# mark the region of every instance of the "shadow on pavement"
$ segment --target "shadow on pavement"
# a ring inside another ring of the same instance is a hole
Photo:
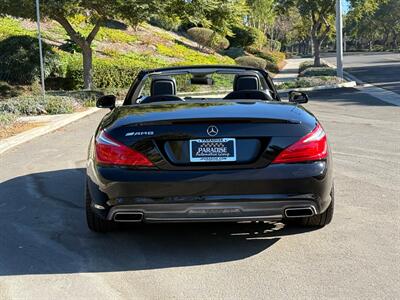
[[[260,223],[179,224],[126,226],[123,230],[104,234],[96,234],[89,231],[85,223],[83,196],[84,169],[68,169],[64,170],[31,174],[11,179],[0,184],[0,276],[9,275],[68,273],[87,272],[105,272],[152,269],[209,264],[243,259],[264,251],[275,244],[282,236],[303,233],[305,229],[295,228],[286,228],[280,223]]]
[[[396,81],[400,81],[400,71],[399,73],[400,67],[400,59],[392,62],[392,65],[387,64],[378,64],[383,62],[381,61],[370,61],[368,66],[346,68],[346,72],[347,71],[361,80],[365,82],[372,83],[388,83]],[[373,65],[375,62],[378,65]]]

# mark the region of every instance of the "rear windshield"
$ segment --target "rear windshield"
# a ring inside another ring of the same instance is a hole
[[[176,96],[183,98],[205,98],[203,97],[212,98],[222,98],[233,90],[233,85],[235,74],[218,74],[214,73],[206,76],[210,79],[207,85],[205,81],[200,84],[197,84],[192,81],[193,75],[189,74],[185,74],[171,75],[170,77],[174,78],[176,83]],[[144,97],[152,95],[150,89],[151,84],[151,77],[145,78],[144,87],[138,97]]]

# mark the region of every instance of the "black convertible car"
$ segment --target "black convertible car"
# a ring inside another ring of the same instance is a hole
[[[157,222],[246,221],[277,220],[310,226],[323,226],[331,222],[334,206],[332,162],[326,135],[318,120],[299,104],[308,102],[307,94],[299,92],[289,92],[289,102],[282,102],[271,79],[266,71],[257,68],[233,66],[193,66],[155,69],[140,72],[134,81],[122,105],[116,107],[116,96],[106,95],[97,100],[97,107],[112,109],[101,121],[90,143],[87,165],[87,176],[85,193],[87,222],[91,230],[101,232],[111,229],[119,222]]]

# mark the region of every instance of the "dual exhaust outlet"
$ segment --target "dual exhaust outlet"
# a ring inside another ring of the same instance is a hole
[[[316,209],[312,206],[308,206],[310,207],[298,207],[286,208],[284,211],[284,215],[286,218],[290,218],[309,217],[314,216],[316,213]],[[113,216],[113,220],[116,222],[142,222],[143,220],[143,214],[144,213],[140,212],[118,211],[120,212],[116,212]]]

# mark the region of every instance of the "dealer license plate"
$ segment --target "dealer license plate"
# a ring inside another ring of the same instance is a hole
[[[190,162],[219,162],[236,161],[236,142],[235,138],[222,138],[218,139],[202,139],[190,140]]]

